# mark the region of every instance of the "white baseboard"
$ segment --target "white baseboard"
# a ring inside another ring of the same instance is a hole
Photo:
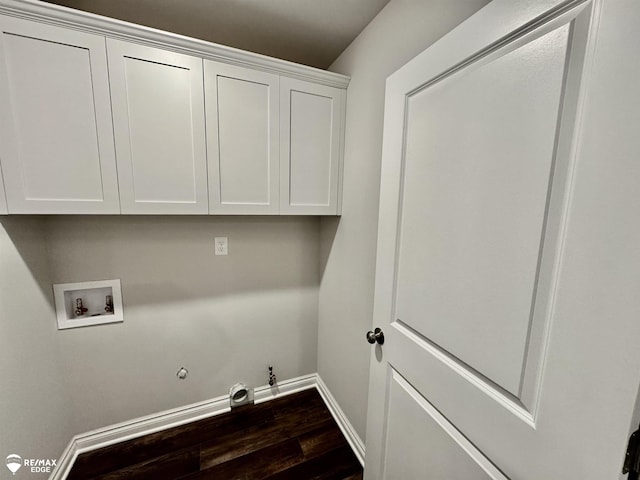
[[[80,454],[184,424],[222,414],[230,411],[228,394],[213,399],[169,410],[117,424],[75,436],[65,450],[48,480],[65,480],[77,458]],[[312,374],[278,382],[273,388],[268,385],[254,388],[254,403],[261,403],[312,388],[316,388],[320,394],[361,464],[364,465],[364,445],[318,374]]]
[[[364,443],[355,430],[320,376],[316,374],[317,380],[316,387],[339,427],[348,442],[361,465],[364,467],[365,449]]]
[[[315,387],[317,383],[317,373],[308,375],[282,381],[278,380],[274,387],[267,385],[254,388],[254,403],[258,404],[263,402],[272,400],[279,397],[295,393]]]

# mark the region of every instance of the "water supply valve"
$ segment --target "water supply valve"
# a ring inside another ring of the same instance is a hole
[[[268,369],[269,373],[268,380],[269,385],[273,387],[275,385],[276,381],[276,377],[273,371],[273,366],[269,364]]]

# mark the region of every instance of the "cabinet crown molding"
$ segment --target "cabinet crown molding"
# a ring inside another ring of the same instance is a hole
[[[266,71],[334,87],[346,89],[351,77],[283,60],[185,36],[64,7],[35,0],[0,0],[0,14],[12,16],[97,34],[159,48],[235,65]]]

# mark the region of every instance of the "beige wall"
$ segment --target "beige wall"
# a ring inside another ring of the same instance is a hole
[[[318,1],[282,0],[273,1],[257,0],[190,0],[186,3],[179,0],[44,0],[60,5],[205,40],[324,69],[333,61],[355,36],[383,7],[389,0],[322,0]]]
[[[272,363],[280,380],[316,372],[318,287],[319,279],[319,219],[311,217],[158,217],[54,216],[46,218],[12,217],[0,219],[5,228],[0,230],[0,370],[3,380],[0,398],[0,458],[9,454],[58,457],[73,435],[125,420],[227,394],[230,387],[239,380],[256,387],[267,384],[267,363]],[[125,321],[121,323],[57,331],[51,284],[114,278],[121,279]],[[229,256],[214,256],[214,236],[229,237]],[[186,380],[177,380],[176,373],[182,365],[191,372]]]
[[[70,394],[67,388],[60,353],[61,347],[54,320],[55,316],[50,288],[51,278],[43,237],[45,232],[42,219],[36,217],[0,217],[0,457],[2,461],[0,477],[9,479],[10,473],[4,466],[4,458],[10,454],[17,454],[24,458],[58,458],[72,436]],[[21,478],[43,479],[43,475],[22,469],[17,475]]]
[[[121,278],[125,323],[59,331],[60,357],[66,372],[74,413],[73,430],[79,432],[226,394],[231,386],[240,380],[254,386],[267,385],[267,365],[272,361],[278,378],[285,379],[316,372],[319,226],[317,218],[271,217],[52,217],[47,223],[47,240],[53,283]],[[228,236],[229,256],[214,256],[214,236]],[[182,365],[191,372],[185,381],[177,380],[176,373]]]
[[[343,215],[339,223],[334,219],[323,219],[321,224],[323,271],[320,288],[319,314],[318,371],[361,437],[365,437],[370,353],[371,348],[365,339],[365,332],[371,328],[374,284],[383,118],[384,86],[386,77],[487,3],[487,0],[466,0],[454,2],[447,0],[392,0],[331,66],[330,70],[352,76],[347,98]]]

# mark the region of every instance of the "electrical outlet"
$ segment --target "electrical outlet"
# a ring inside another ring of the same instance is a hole
[[[216,256],[221,255],[228,255],[228,238],[226,237],[215,237],[214,241],[215,245],[215,254]]]

